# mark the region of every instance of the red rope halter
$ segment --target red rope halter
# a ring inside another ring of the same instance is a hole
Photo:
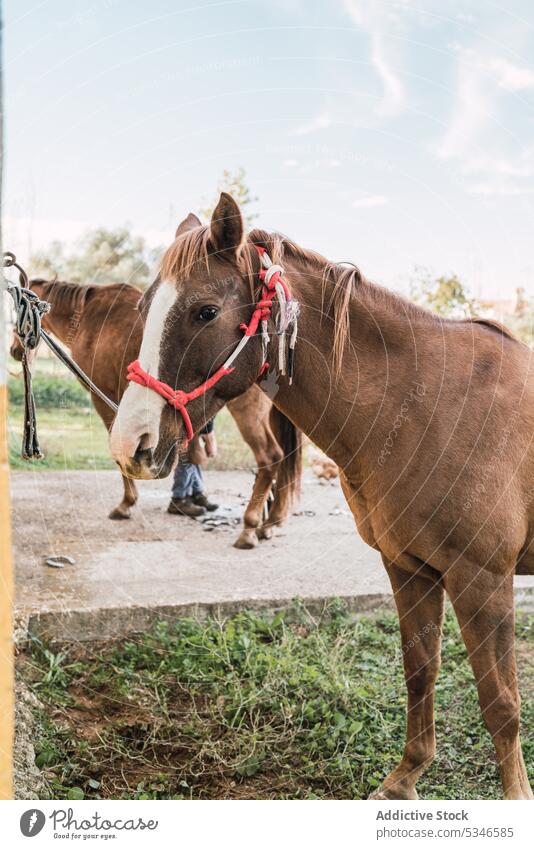
[[[164,382],[159,380],[144,370],[137,359],[127,366],[127,379],[152,390],[164,398],[167,403],[181,413],[186,431],[188,441],[194,437],[194,431],[186,406],[189,402],[203,395],[221,379],[235,370],[230,364],[252,336],[256,334],[260,322],[268,320],[271,313],[272,303],[277,294],[276,287],[278,283],[282,287],[287,301],[291,300],[290,291],[281,276],[281,271],[275,270],[268,275],[269,268],[261,267],[259,277],[263,283],[261,296],[256,305],[248,324],[243,323],[239,326],[244,332],[244,336],[232,354],[222,366],[209,378],[197,387],[189,392],[173,388]],[[255,246],[262,262],[264,255],[270,264],[266,251],[263,247]],[[264,361],[260,370],[260,377],[268,367],[268,363]]]
[[[165,399],[169,405],[180,411],[184,422],[188,441],[192,439],[194,435],[192,424],[186,408],[187,403],[202,395],[215,385],[219,379],[233,371],[234,367],[226,368],[222,366],[208,379],[194,390],[187,392],[179,389],[175,391],[166,383],[157,379],[142,369],[138,359],[127,366],[127,379],[154,391]]]

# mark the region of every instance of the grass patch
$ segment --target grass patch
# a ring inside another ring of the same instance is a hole
[[[23,427],[23,410],[19,407],[11,407],[9,411],[9,425],[8,436],[9,460],[11,468],[28,471],[91,469],[117,469],[116,465],[111,458],[108,447],[108,434],[101,420],[92,408],[81,409],[77,407],[71,408],[47,409],[41,408],[37,410],[37,429],[41,449],[45,455],[44,460],[26,461],[20,456]]]
[[[340,605],[332,605],[318,621],[297,605],[286,617],[279,615],[272,620],[244,612],[222,623],[211,620],[202,623],[189,619],[161,623],[151,632],[130,640],[90,647],[73,646],[54,652],[37,641],[21,660],[22,674],[46,707],[39,717],[38,764],[45,772],[53,798],[131,798],[154,799],[250,798],[254,799],[365,798],[400,757],[404,740],[405,699],[396,616],[389,612],[353,620]],[[448,614],[444,634],[444,662],[437,689],[438,758],[418,786],[424,798],[496,798],[501,791],[491,742],[481,720],[471,673],[455,619]],[[534,779],[533,699],[534,617],[522,617],[518,625],[518,653],[522,674],[524,756]]]

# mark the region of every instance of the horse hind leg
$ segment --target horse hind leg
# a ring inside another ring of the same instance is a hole
[[[122,501],[109,514],[109,518],[113,520],[118,520],[129,519],[131,515],[131,509],[136,503],[138,499],[138,491],[134,481],[132,479],[122,476],[124,492]]]
[[[392,586],[400,624],[404,668],[408,699],[406,740],[403,756],[399,764],[384,780],[379,788],[371,794],[371,799],[417,799],[416,782],[431,762],[435,753],[434,700],[435,683],[440,665],[441,634],[444,606],[444,591],[439,581],[404,571],[387,559],[383,558]]]
[[[244,527],[236,541],[234,543],[234,547],[241,549],[252,549],[258,545],[259,534],[257,530],[261,527],[264,506],[272,485],[273,479],[271,465],[259,467],[255,480],[252,493],[244,514]]]
[[[533,799],[524,761],[519,736],[520,716],[520,698],[518,688],[515,653],[513,575],[511,570],[508,574],[494,574],[481,570],[470,582],[466,582],[465,572],[458,563],[443,579],[458,619],[476,681],[482,716],[492,737],[499,765],[505,799]]]

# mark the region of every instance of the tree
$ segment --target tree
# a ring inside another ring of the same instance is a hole
[[[67,252],[62,242],[54,241],[47,249],[37,252],[30,257],[30,271],[32,276],[42,276],[49,279],[57,277],[74,282],[101,284],[116,282],[124,282],[144,286],[151,282],[150,270],[156,255],[156,251],[150,251],[142,237],[132,235],[127,227],[111,229],[100,227],[86,233],[76,244],[73,251]]]
[[[259,215],[249,208],[258,201],[257,197],[252,195],[250,190],[246,182],[246,173],[244,168],[240,167],[233,174],[230,170],[225,169],[219,182],[217,188],[217,193],[212,202],[204,202],[204,206],[199,209],[199,215],[206,220],[210,219],[217,202],[222,191],[229,193],[238,203],[242,211],[245,226],[248,230]]]
[[[470,297],[464,285],[456,275],[434,277],[427,268],[415,267],[416,277],[411,283],[411,295],[414,300],[442,316],[454,318],[465,318],[475,315],[477,311],[476,301]]]
[[[516,303],[513,315],[507,318],[507,323],[514,334],[526,344],[533,348],[534,342],[534,299],[528,297],[524,288],[520,287],[516,289]]]

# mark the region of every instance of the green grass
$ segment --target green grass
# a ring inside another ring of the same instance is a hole
[[[23,421],[23,412],[21,408],[11,406],[9,412],[9,426],[8,435],[9,459],[11,468],[24,470],[95,469],[116,469],[116,465],[109,455],[107,431],[97,414],[90,408],[84,410],[77,407],[57,409],[39,409],[37,413],[37,430],[41,449],[45,455],[44,460],[25,461],[20,456]]]
[[[44,704],[37,743],[37,764],[44,769],[53,798],[195,798],[365,798],[399,759],[404,739],[405,695],[396,618],[391,612],[353,620],[340,605],[334,605],[317,621],[297,604],[290,614],[270,620],[244,612],[225,622],[180,619],[172,623],[161,622],[152,632],[122,642],[94,647],[70,647],[55,653],[37,641],[22,662],[22,674]],[[447,616],[444,637],[444,663],[437,687],[438,758],[418,785],[423,798],[497,798],[501,792],[490,739],[481,721],[471,673],[455,619]],[[523,681],[523,738],[526,761],[534,778],[532,663],[534,656],[534,617],[523,617],[518,623],[519,655]]]

